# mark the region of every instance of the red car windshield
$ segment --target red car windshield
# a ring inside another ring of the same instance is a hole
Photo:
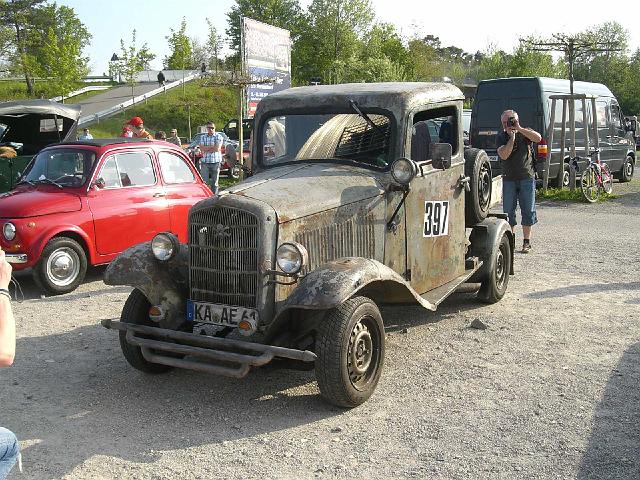
[[[85,184],[90,177],[96,158],[95,153],[91,150],[68,148],[58,148],[41,151],[30,164],[20,180],[24,182],[36,183],[41,182],[55,183],[63,187],[79,187]]]

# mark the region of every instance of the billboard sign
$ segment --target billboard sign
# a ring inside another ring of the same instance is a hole
[[[260,100],[269,94],[291,87],[290,53],[291,47],[289,31],[244,17],[242,21],[242,54],[245,71],[251,79],[255,79],[258,83],[247,86],[247,115],[252,117]]]

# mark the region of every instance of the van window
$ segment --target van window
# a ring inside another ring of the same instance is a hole
[[[612,103],[611,106],[611,116],[612,124],[616,130],[624,130],[622,121],[620,113],[620,109],[618,105]]]

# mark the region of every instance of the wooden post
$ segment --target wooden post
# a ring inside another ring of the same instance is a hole
[[[564,159],[566,148],[566,124],[567,104],[567,100],[563,97],[562,124],[561,130],[560,149],[560,155],[559,159],[560,169],[558,174],[558,178],[559,188],[561,189],[563,188],[564,166]]]
[[[546,194],[548,187],[549,173],[550,161],[552,153],[552,148],[554,136],[555,124],[555,112],[556,104],[557,100],[553,97],[551,106],[550,125],[549,127],[550,129],[547,154],[545,157],[543,175],[543,192]]]

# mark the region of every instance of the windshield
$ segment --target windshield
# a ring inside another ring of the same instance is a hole
[[[84,185],[90,177],[93,166],[95,162],[95,153],[89,150],[79,149],[65,148],[41,151],[35,158],[23,176],[21,180],[36,183],[40,181],[52,181],[64,187],[78,187]]]
[[[380,114],[367,114],[349,113],[347,114],[331,114],[287,115],[268,118],[262,129],[262,143],[263,165],[270,166],[296,161],[347,160],[361,163],[380,168],[384,168],[391,163],[390,153],[391,121],[390,117]]]
[[[4,124],[0,123],[0,141],[1,141],[4,135],[7,130],[8,126]]]

